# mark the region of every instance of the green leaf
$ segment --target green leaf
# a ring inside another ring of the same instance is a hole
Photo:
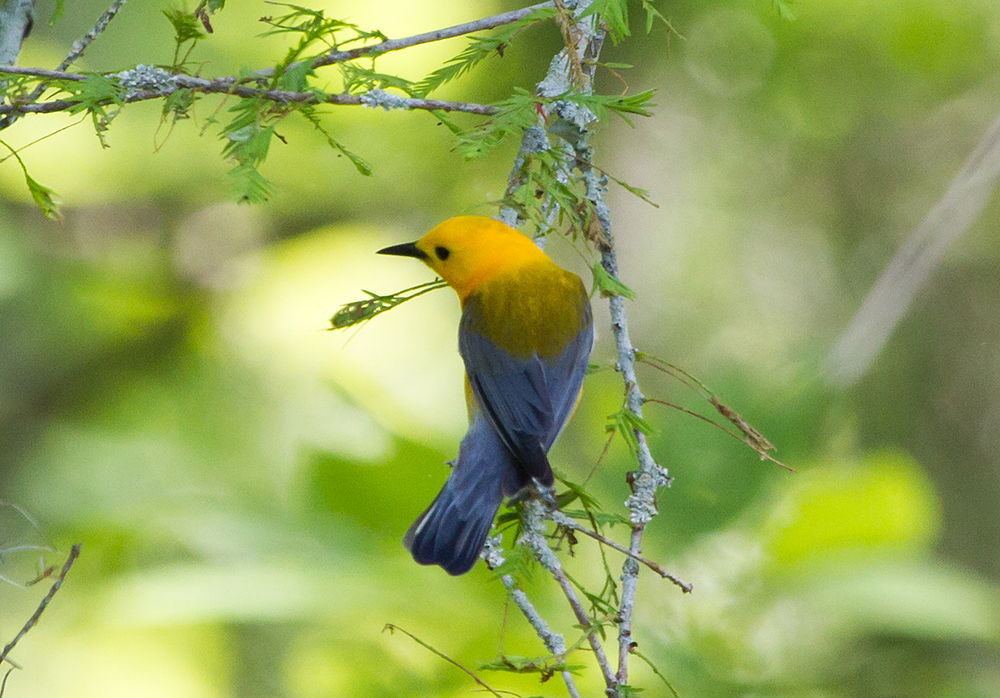
[[[309,77],[315,77],[313,66],[318,57],[314,57],[309,59],[297,62],[282,71],[280,75],[274,80],[273,86],[277,89],[295,92],[304,92],[310,89],[308,81]]]
[[[425,97],[444,84],[464,75],[485,59],[494,56],[502,57],[504,52],[516,35],[528,27],[555,16],[557,12],[553,6],[538,9],[517,21],[502,27],[491,37],[472,37],[468,46],[456,56],[447,60],[442,67],[434,71],[414,86],[414,96]]]
[[[643,8],[646,12],[646,34],[650,33],[655,20],[660,20],[670,32],[677,33],[670,22],[654,7],[651,0],[641,0]]]
[[[122,100],[125,91],[118,82],[102,75],[89,75],[85,80],[59,84],[60,88],[70,94],[67,100],[74,103],[66,110],[71,114],[75,114],[85,111],[93,112],[111,103],[121,106],[125,103]]]
[[[636,433],[641,433],[648,436],[654,431],[651,425],[628,408],[623,408],[609,416],[606,431],[610,433],[616,433],[620,435],[633,453],[637,451],[639,446]]]
[[[447,287],[447,283],[439,279],[412,287],[387,295],[380,295],[366,290],[362,290],[369,298],[345,304],[330,318],[331,329],[343,329],[367,322],[382,313],[392,309],[405,302],[431,291]]]
[[[51,84],[68,94],[67,101],[71,102],[66,112],[73,114],[84,112],[89,114],[102,147],[107,149],[108,145],[104,138],[104,134],[108,129],[110,122],[119,112],[124,103],[123,98],[125,90],[117,81],[101,75],[91,75],[81,81],[52,81]],[[114,103],[119,109],[108,111],[105,107]]]
[[[284,33],[299,34],[299,42],[290,48],[285,58],[277,68],[276,75],[292,63],[298,60],[312,47],[318,44],[322,45],[322,53],[343,48],[346,44],[368,40],[386,41],[385,35],[378,31],[366,31],[351,23],[333,18],[327,18],[322,10],[316,10],[295,5],[272,1],[272,5],[289,8],[289,13],[278,17],[265,17],[261,19],[272,28],[263,34],[265,36]],[[343,33],[348,36],[342,38]]]
[[[460,138],[457,149],[467,160],[482,157],[491,152],[510,136],[514,134],[520,135],[523,131],[536,123],[538,116],[537,107],[543,100],[521,88],[515,88],[515,93],[509,98],[494,105],[499,109],[499,113],[480,125],[464,133]]]
[[[200,19],[193,13],[188,13],[178,9],[176,10],[161,10],[162,13],[170,22],[174,29],[175,35],[174,40],[178,45],[189,41],[196,41],[205,38],[206,34],[202,29],[202,25]]]
[[[415,83],[395,75],[381,73],[371,68],[348,62],[339,65],[344,81],[344,90],[353,94],[363,93],[378,89],[394,88],[411,97],[417,94]]]
[[[598,14],[605,24],[614,44],[618,44],[625,37],[630,35],[628,16],[627,0],[593,0],[582,15],[583,17]]]
[[[791,8],[794,0],[773,0],[773,7],[783,19],[790,22],[795,20],[796,16],[794,12]]]
[[[654,93],[652,89],[634,95],[620,96],[568,92],[551,99],[551,102],[570,102],[590,110],[600,121],[607,121],[609,112],[614,112],[631,126],[633,125],[626,115],[652,116],[652,112],[648,109],[656,105],[650,101]]]
[[[649,193],[647,190],[631,185],[624,181],[605,172],[604,174],[611,180],[638,198],[656,208],[660,206],[649,198]]]
[[[444,84],[460,77],[469,71],[478,64],[495,53],[500,51],[505,43],[488,39],[472,38],[472,44],[456,56],[446,61],[445,65],[428,75],[414,87],[414,96],[425,97]]]
[[[622,421],[627,427],[633,431],[641,433],[645,435],[651,435],[654,431],[653,427],[644,419],[629,409],[625,409],[622,414]]]
[[[518,655],[504,654],[492,662],[479,664],[479,670],[490,671],[501,671],[524,674],[536,673],[542,675],[544,680],[557,672],[566,671],[578,671],[586,667],[579,665],[567,665],[562,659],[553,656],[537,658],[530,658]]]
[[[363,158],[349,150],[341,143],[333,138],[331,134],[326,130],[320,121],[317,112],[310,106],[306,105],[301,107],[298,111],[305,118],[326,138],[328,145],[350,160],[358,172],[364,176],[371,176],[373,172],[372,168]]]
[[[636,300],[636,293],[618,279],[614,277],[606,271],[599,261],[594,263],[592,270],[594,281],[594,285],[591,292],[593,294],[595,290],[600,292],[601,297],[608,298],[617,296],[621,296],[629,300]]]
[[[29,175],[26,166],[17,151],[4,141],[0,140],[1,144],[9,150],[22,170],[28,188],[33,199],[48,219],[53,220],[61,219],[60,203],[54,199],[55,192],[51,189],[40,184]]]
[[[171,116],[174,123],[181,120],[190,118],[189,111],[193,104],[194,100],[194,94],[192,90],[187,88],[183,88],[174,91],[165,98],[162,113],[163,118]]]
[[[513,549],[504,551],[505,559],[504,563],[497,567],[493,572],[498,578],[509,575],[514,579],[516,586],[520,587],[527,583],[531,583],[539,566],[534,556],[526,546],[516,545]]]
[[[463,129],[452,121],[445,112],[436,110],[430,112],[434,117],[438,119],[440,123],[450,130],[454,135],[462,135]]]
[[[55,0],[55,8],[49,22],[49,26],[54,26],[57,22],[60,19],[65,15],[65,0]]]
[[[238,203],[262,203],[267,201],[274,192],[274,185],[262,175],[253,165],[247,163],[238,165],[230,170],[227,174],[232,179]]]
[[[223,148],[223,155],[234,160],[240,165],[250,165],[253,169],[263,163],[267,156],[274,131],[274,125],[262,125],[262,111],[267,106],[260,98],[244,98],[228,110],[235,116],[223,129],[221,136],[225,141]]]
[[[53,198],[55,192],[51,189],[42,185],[32,178],[25,169],[24,174],[27,186],[35,202],[46,217],[51,220],[60,220],[62,217],[60,209],[61,204]]]
[[[563,513],[572,518],[583,521],[590,521],[592,519],[600,526],[605,526],[612,527],[615,525],[621,525],[630,526],[631,524],[628,518],[620,514],[595,511],[596,512],[590,512],[586,510],[562,509]]]
[[[600,505],[594,497],[588,493],[582,485],[573,482],[563,477],[558,477],[559,482],[567,487],[567,492],[560,494],[557,498],[557,505],[561,509],[574,501],[579,500],[582,506],[588,509],[601,509]]]

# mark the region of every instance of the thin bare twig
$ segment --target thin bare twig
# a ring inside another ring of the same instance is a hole
[[[560,564],[550,571],[557,583],[563,591],[581,628],[586,634],[589,643],[594,653],[605,679],[606,684],[610,687],[615,687],[615,676],[604,650],[598,633],[572,585],[562,568]]]
[[[628,685],[628,660],[635,643],[632,637],[632,621],[639,571],[639,560],[642,550],[642,539],[647,525],[657,513],[656,494],[661,487],[668,486],[671,480],[666,470],[656,462],[651,453],[645,433],[635,428],[636,454],[639,466],[638,471],[629,474],[628,481],[632,494],[626,501],[632,526],[629,548],[631,555],[624,561],[622,575],[622,594],[619,609],[619,663],[615,685]],[[604,200],[608,179],[586,164],[593,162],[593,151],[589,143],[589,130],[581,126],[581,137],[575,144],[575,156],[587,188],[587,197],[593,205],[603,236],[598,245],[601,252],[601,266],[613,279],[620,280],[609,210]],[[637,351],[631,341],[623,296],[616,295],[609,298],[612,329],[618,356],[616,368],[621,374],[625,387],[625,407],[641,420],[643,399],[635,369]],[[589,66],[596,64],[597,55],[584,54]]]
[[[650,659],[636,649],[633,648],[631,653],[646,663],[656,676],[658,676],[675,698],[680,698],[680,696],[666,677],[653,663]]]
[[[314,68],[344,62],[368,55],[376,56],[426,43],[430,43],[486,30],[513,23],[541,9],[553,7],[555,2],[549,1],[528,7],[437,30],[399,39],[391,39],[375,44],[345,51],[332,51],[313,63]]]
[[[644,401],[648,403],[660,404],[672,408],[699,419],[718,428],[728,435],[751,448],[764,460],[768,460],[791,472],[796,472],[794,468],[773,457],[763,445],[761,441],[750,434],[760,434],[743,420],[742,424],[746,425],[748,430],[743,432],[745,437],[741,437],[727,429],[722,425],[707,417],[687,408],[659,399],[646,397]],[[725,409],[741,420],[740,416],[724,405],[718,403],[720,407]],[[720,413],[728,418],[728,414],[720,409]],[[768,448],[774,448],[765,438]],[[713,395],[712,401],[718,402]]]
[[[82,543],[77,543],[72,546],[68,557],[55,581],[47,594],[42,600],[34,613],[10,643],[6,645],[0,655],[0,664],[4,661],[22,637],[36,625],[42,614],[61,587],[71,567],[79,555]]]
[[[553,511],[553,520],[557,525],[583,534],[634,559],[649,568],[663,578],[670,581],[682,589],[683,593],[692,593],[693,585],[685,582],[666,570],[657,563],[641,555],[636,554],[612,540],[579,524],[571,518],[559,511]]]
[[[437,656],[458,668],[472,678],[482,688],[498,698],[502,698],[501,693],[489,686],[473,672],[455,660],[441,652],[435,648],[404,629],[388,622],[384,627],[383,631],[387,630],[391,633],[397,631],[401,632],[409,637],[414,641]]]
[[[37,77],[50,80],[79,81],[87,79],[87,76],[80,74],[66,72],[62,69],[58,70],[53,70],[37,68],[31,68],[11,65],[0,67],[0,73],[11,75],[19,75]]]
[[[639,470],[631,479],[632,494],[627,501],[633,526],[629,549],[636,556],[641,555],[643,534],[648,523],[656,513],[655,496],[658,489],[670,482],[665,470],[657,464],[651,454],[645,434],[635,429]],[[616,296],[609,299],[613,331],[618,351],[618,366],[626,386],[627,394],[627,406],[637,417],[642,417],[643,396],[639,388],[635,372],[635,349],[631,341],[623,297]],[[619,613],[619,667],[616,677],[619,684],[628,684],[628,658],[634,643],[632,636],[632,620],[640,564],[632,557],[628,557],[623,565],[622,582],[622,600]],[[614,278],[619,278],[616,255],[610,228],[606,227],[607,251],[602,254],[602,266]]]
[[[726,404],[722,403],[709,387],[692,374],[657,357],[637,351],[635,359],[637,363],[643,363],[674,378],[709,402],[714,408],[743,434],[742,438],[710,419],[694,411],[660,399],[645,398],[645,402],[662,404],[698,418],[721,429],[729,435],[747,445],[759,454],[762,460],[769,460],[791,472],[796,472],[794,469],[773,457],[770,452],[776,448],[762,433],[747,422],[745,418]]]

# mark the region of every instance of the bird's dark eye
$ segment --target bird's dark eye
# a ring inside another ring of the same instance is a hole
[[[435,249],[435,253],[439,260],[444,261],[449,257],[450,251],[446,248],[442,246],[437,246]]]

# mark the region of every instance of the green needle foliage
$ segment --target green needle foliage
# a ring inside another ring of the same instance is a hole
[[[556,16],[558,10],[554,8],[540,8],[519,20],[497,30],[491,37],[472,37],[468,46],[459,54],[445,62],[444,66],[434,71],[414,86],[413,96],[425,97],[445,84],[463,76],[483,61],[494,56],[503,57],[504,52],[518,34],[530,27]]]
[[[239,75],[222,79],[227,91],[240,87],[240,95],[226,95],[228,121],[209,116],[204,122],[219,127],[223,157],[233,165],[229,173],[237,202],[250,203],[266,202],[276,189],[262,172],[281,121],[297,113],[321,134],[327,145],[349,161],[360,175],[372,175],[372,167],[329,130],[324,119],[330,94],[319,87],[318,67],[330,62],[331,52],[357,51],[356,59],[335,61],[342,87],[336,94],[359,96],[382,91],[422,100],[443,85],[461,78],[491,56],[502,57],[527,28],[549,21],[567,27],[564,8],[540,8],[514,22],[469,38],[466,48],[418,82],[377,69],[380,43],[387,41],[385,34],[301,5],[272,3],[281,13],[260,18],[267,28],[261,36],[290,38],[284,58],[268,70],[243,69]],[[118,75],[90,75],[83,79],[43,79],[69,105],[65,111],[89,115],[102,146],[107,147],[107,133],[114,117],[130,102],[161,97],[163,120],[172,124],[189,119],[196,102],[219,90],[174,82],[171,75],[191,75],[195,68],[191,58],[199,45],[213,36],[211,16],[225,8],[224,0],[201,0],[193,11],[173,8],[161,11],[173,31],[174,55],[168,70],[160,68],[121,72],[137,76],[126,89]],[[496,114],[470,127],[460,126],[439,110],[430,113],[457,135],[456,150],[466,158],[482,158],[538,122],[539,115],[560,103],[586,110],[602,122],[615,113],[631,124],[630,117],[650,115],[651,91],[630,95],[581,94],[571,91],[554,98],[542,98],[523,88],[514,88],[510,97],[495,103]],[[575,233],[594,226],[594,211],[579,183],[568,177],[560,156],[545,152],[532,154],[524,163],[525,187],[508,195],[507,202],[542,231],[551,228],[546,211],[556,204],[561,210],[557,223]],[[603,0],[587,11],[599,13],[614,38],[627,36],[628,6],[618,0]],[[5,102],[17,104],[43,81],[41,77],[11,76],[0,87]],[[558,119],[547,128],[551,138],[571,137],[572,128],[559,129]],[[657,14],[647,0],[642,1],[649,27]],[[634,194],[646,198],[642,190],[612,178]],[[143,75],[156,82],[144,88]]]
[[[105,137],[112,120],[121,110],[124,105],[124,89],[114,80],[106,76],[94,74],[81,81],[63,81],[58,88],[66,94],[66,98],[71,104],[67,111],[71,114],[85,113],[90,116],[97,136],[103,148],[109,147]],[[108,112],[108,106],[118,107]]]
[[[24,163],[17,151],[4,141],[0,140],[0,144],[9,150],[21,169],[27,186],[36,204],[46,217],[51,220],[58,220],[62,218],[59,201],[55,200],[56,193],[51,189],[39,183],[30,176]]]
[[[405,302],[429,292],[447,287],[447,283],[439,279],[415,286],[392,294],[381,295],[366,290],[362,290],[369,298],[345,304],[330,319],[331,329],[344,329],[367,322],[382,313],[392,309]]]

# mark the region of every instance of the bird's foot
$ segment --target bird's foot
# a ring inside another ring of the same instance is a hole
[[[544,485],[534,478],[532,482],[535,495],[543,502],[550,511],[556,510],[558,507],[555,496],[556,491],[554,486],[550,486]]]

